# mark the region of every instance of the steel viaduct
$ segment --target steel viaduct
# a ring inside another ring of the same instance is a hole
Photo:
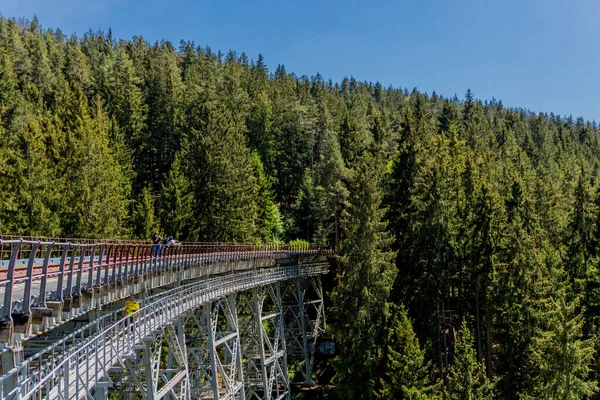
[[[168,247],[134,242],[0,237],[0,399],[107,399],[115,392],[125,399],[290,399],[289,371],[292,367],[302,384],[311,385],[316,341],[325,329],[323,294],[320,276],[328,272],[330,250],[313,245],[260,245],[209,243],[187,243]],[[123,318],[123,300],[133,294],[141,305],[134,318]]]

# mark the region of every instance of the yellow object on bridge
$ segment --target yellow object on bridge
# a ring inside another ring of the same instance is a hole
[[[126,302],[124,312],[125,317],[127,317],[133,314],[138,311],[140,307],[138,302],[134,299],[133,298],[129,298]]]

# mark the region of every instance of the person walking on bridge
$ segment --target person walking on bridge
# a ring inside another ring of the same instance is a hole
[[[134,322],[136,318],[135,314],[140,308],[139,304],[135,299],[133,295],[129,295],[127,299],[125,305],[124,312],[123,310],[124,317],[128,319],[126,321],[127,325]]]

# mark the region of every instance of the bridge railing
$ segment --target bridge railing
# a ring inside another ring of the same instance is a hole
[[[64,245],[68,244],[74,246],[87,245],[91,247],[98,247],[102,246],[122,250],[128,247],[132,250],[142,248],[153,248],[157,246],[163,249],[167,248],[171,249],[184,247],[186,251],[197,251],[209,253],[220,252],[261,252],[284,251],[329,251],[331,247],[317,244],[252,244],[208,242],[183,242],[179,245],[167,246],[163,244],[155,245],[148,241],[119,240],[121,239],[110,240],[84,239],[80,238],[70,239],[66,238],[56,239],[37,237],[20,237],[5,235],[0,235],[0,255],[0,266],[6,266],[12,251],[10,244],[21,241],[24,245],[18,249],[17,260],[22,260],[30,258],[30,253],[39,258],[43,257],[43,250],[41,245],[55,244],[51,256],[55,258],[59,258]],[[33,253],[31,253],[33,243],[38,245]]]
[[[262,258],[283,258],[291,256],[332,253],[329,247],[316,245],[212,243],[187,243],[169,246],[144,243],[127,243],[101,242],[79,243],[18,239],[0,239],[0,341],[7,341],[2,336],[2,328],[14,322],[18,327],[20,319],[27,322],[33,311],[48,310],[49,302],[65,304],[65,311],[80,306],[82,295],[95,289],[153,275],[167,271],[183,269],[191,265],[211,264],[216,262],[231,263],[238,261]]]

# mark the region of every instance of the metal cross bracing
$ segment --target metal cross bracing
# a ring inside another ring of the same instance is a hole
[[[289,396],[289,385],[286,372],[281,298],[278,286],[279,281],[327,273],[328,264],[322,263],[310,265],[283,266],[219,276],[173,289],[157,296],[139,311],[138,319],[128,324],[126,320],[120,320],[72,349],[67,354],[63,353],[36,368],[26,362],[0,378],[1,398],[19,399],[38,398],[106,398],[108,387],[119,386],[123,391],[136,398],[202,398],[202,393],[208,398],[244,398],[240,350],[240,330],[237,320],[235,293],[266,286],[267,289],[252,290],[254,317],[258,341],[263,346],[258,348],[263,389],[255,390],[257,398],[284,398]],[[164,363],[159,355],[164,341],[168,346],[168,357]],[[274,308],[279,316],[263,315],[264,310]],[[275,319],[274,331],[267,328],[264,321]],[[111,373],[123,372],[119,381],[111,381]],[[265,308],[265,298],[271,296],[271,306]],[[265,393],[276,393],[277,397],[270,396]]]
[[[272,285],[257,287],[250,291],[240,294],[240,300],[238,304],[238,310],[242,332],[242,352],[244,356],[244,379],[246,390],[246,399],[252,400],[263,399],[268,400],[290,398],[290,390],[287,365],[287,356],[285,344],[283,312],[281,300],[280,281]]]
[[[120,243],[98,242],[77,243],[15,239],[0,240],[0,342],[10,343],[37,334],[78,316],[90,309],[122,298],[128,294],[191,279],[274,265],[278,259],[327,254],[331,250],[315,246],[263,245],[189,243],[177,246],[160,246],[143,243]]]
[[[245,399],[242,372],[242,356],[240,342],[240,330],[238,324],[236,304],[236,295],[235,293],[211,302],[207,303],[201,308],[188,313],[185,320],[186,332],[186,345],[188,357],[188,367],[190,375],[190,398],[195,399]]]
[[[285,315],[287,352],[293,362],[293,367],[296,374],[295,378],[303,385],[310,387],[315,385],[313,378],[314,354],[318,337],[324,333],[326,328],[323,292],[320,276],[310,276],[288,281],[282,283],[283,292],[282,299]]]

